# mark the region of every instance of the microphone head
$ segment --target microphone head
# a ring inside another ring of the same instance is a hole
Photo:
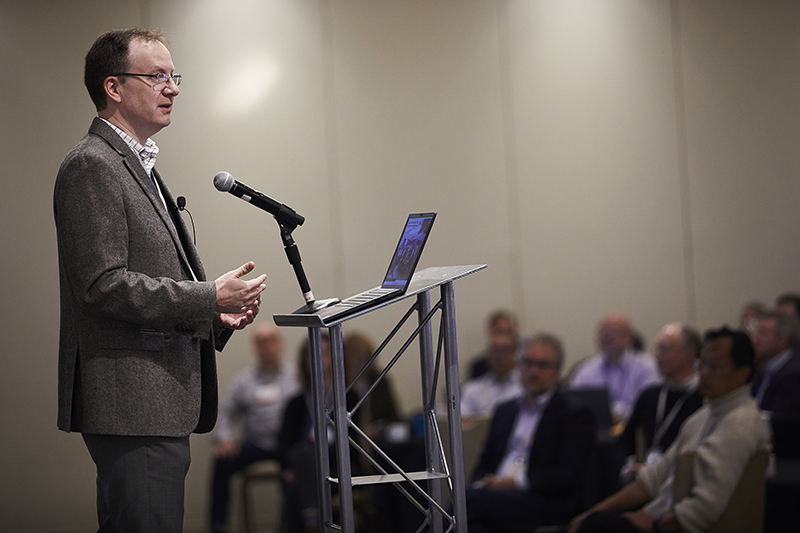
[[[233,188],[235,184],[235,181],[231,174],[225,171],[221,171],[216,174],[213,179],[214,185],[217,190],[221,192],[230,192]]]
[[[180,211],[184,210],[186,205],[186,201],[185,197],[181,196],[178,196],[176,200],[177,202],[177,206]]]

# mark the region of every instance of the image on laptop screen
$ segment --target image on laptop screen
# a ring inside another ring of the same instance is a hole
[[[399,241],[392,260],[390,264],[381,287],[399,289],[404,291],[410,280],[421,256],[422,251],[431,229],[436,213],[409,214],[407,223]]]

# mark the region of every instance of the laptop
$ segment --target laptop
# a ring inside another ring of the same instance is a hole
[[[381,285],[345,299],[338,303],[322,310],[320,314],[325,316],[325,321],[332,321],[368,308],[398,296],[405,294],[420,258],[437,213],[416,213],[409,215]]]

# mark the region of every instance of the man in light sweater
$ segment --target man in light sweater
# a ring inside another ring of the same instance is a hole
[[[569,533],[586,533],[606,531],[624,532],[673,532],[698,533],[708,531],[724,511],[750,458],[756,453],[769,450],[769,435],[766,423],[761,418],[754,400],[749,396],[749,383],[754,367],[754,351],[747,333],[723,328],[707,332],[699,363],[700,389],[708,402],[684,423],[675,441],[660,460],[639,471],[635,481],[572,520],[569,527]],[[691,495],[677,502],[672,502],[675,460],[686,451],[694,451],[694,480]]]

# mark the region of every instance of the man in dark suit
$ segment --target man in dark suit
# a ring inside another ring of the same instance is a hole
[[[557,386],[563,362],[562,343],[552,334],[539,334],[523,343],[518,362],[525,393],[521,398],[502,404],[496,409],[471,487],[466,492],[469,532],[530,532],[539,525],[566,524],[571,514],[582,505],[582,483],[594,445],[594,432],[591,412],[586,408],[573,405]]]
[[[771,412],[773,416],[800,416],[800,346],[798,346],[798,330],[795,321],[787,315],[777,312],[765,312],[759,318],[758,325],[753,335],[753,341],[756,357],[756,364],[758,371],[753,379],[751,391],[757,401],[760,410]]]
[[[221,349],[233,330],[245,327],[258,313],[265,275],[246,281],[241,278],[254,269],[252,262],[207,282],[201,262],[171,195],[154,166],[157,148],[150,137],[168,125],[180,78],[173,70],[172,60],[161,33],[135,29],[110,31],[97,39],[86,56],[85,83],[98,112],[88,133],[63,161],[55,185],[54,212],[57,231],[61,298],[61,322],[59,356],[59,430],[80,432],[97,467],[97,502],[100,531],[182,532],[184,479],[189,466],[189,433],[211,431],[217,414],[217,384],[214,348]]]

